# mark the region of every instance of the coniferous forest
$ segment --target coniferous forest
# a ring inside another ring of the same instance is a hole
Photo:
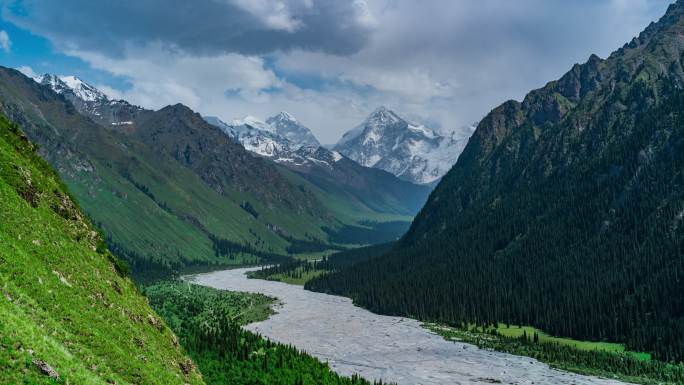
[[[334,384],[363,385],[371,383],[358,376],[342,377],[331,370],[328,365],[292,346],[272,342],[254,333],[241,329],[242,325],[266,319],[272,312],[270,306],[274,299],[261,295],[222,291],[178,281],[166,281],[147,287],[145,291],[152,307],[167,323],[178,337],[181,345],[186,349],[201,372],[206,384],[288,384],[295,385]]]
[[[630,350],[651,352],[656,360],[684,361],[684,134],[684,43],[675,37],[684,30],[684,3],[673,4],[665,17],[604,61],[594,56],[584,65],[577,65],[559,80],[529,94],[522,103],[510,101],[493,110],[479,125],[461,157],[434,192],[406,235],[387,254],[313,280],[305,287],[318,291],[332,292],[352,297],[355,302],[377,312],[414,317],[457,325],[464,323],[489,325],[501,322],[534,326],[552,334],[584,340],[624,342]]]

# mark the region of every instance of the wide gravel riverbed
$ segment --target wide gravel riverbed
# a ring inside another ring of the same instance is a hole
[[[225,290],[260,293],[279,298],[280,304],[274,309],[278,312],[265,321],[250,324],[245,328],[259,333],[272,340],[293,345],[329,363],[336,372],[347,376],[357,372],[367,379],[380,379],[401,384],[473,384],[492,383],[515,384],[622,384],[617,381],[607,380],[567,373],[552,369],[546,365],[530,358],[483,350],[468,344],[450,342],[422,328],[419,322],[412,319],[378,315],[353,305],[348,298],[306,291],[302,287],[277,282],[249,279],[244,274],[251,269],[235,269],[186,277],[198,284]]]

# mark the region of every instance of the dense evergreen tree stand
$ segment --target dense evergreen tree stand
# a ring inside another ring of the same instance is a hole
[[[306,288],[345,295],[373,311],[457,325],[463,323],[489,325],[501,322],[534,326],[555,335],[584,340],[624,342],[630,350],[651,352],[656,360],[684,362],[684,39],[684,1],[678,1],[658,23],[651,24],[640,36],[604,60],[593,55],[586,64],[576,65],[564,77],[528,94],[523,102],[510,101],[493,110],[480,124],[457,163],[437,187],[407,233],[389,253],[310,281]]]
[[[322,385],[371,385],[369,381],[357,376],[343,377],[332,371],[327,364],[291,346],[272,342],[254,333],[242,329],[241,325],[267,318],[271,314],[270,305],[274,299],[262,295],[231,292],[202,287],[179,281],[169,281],[158,283],[145,289],[151,305],[168,324],[179,338],[182,345],[197,365],[207,385],[245,384]],[[373,383],[383,385],[382,381]]]

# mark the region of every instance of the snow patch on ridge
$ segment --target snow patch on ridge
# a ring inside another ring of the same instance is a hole
[[[306,167],[314,164],[329,167],[343,158],[342,154],[323,148],[307,128],[303,126],[289,113],[282,112],[277,115],[268,119],[264,122],[255,117],[249,116],[226,123],[215,117],[203,117],[207,122],[218,127],[225,133],[243,146],[247,150],[261,156],[269,158],[275,162],[300,167]]]
[[[103,101],[108,100],[106,95],[93,86],[83,81],[79,78],[75,76],[61,76],[46,74],[41,77],[35,78],[33,79],[39,83],[47,84],[57,93],[71,92],[76,96],[85,102]]]

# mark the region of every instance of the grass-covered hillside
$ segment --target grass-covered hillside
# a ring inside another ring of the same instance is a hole
[[[118,264],[104,246],[102,239],[77,207],[55,173],[37,154],[34,147],[15,125],[0,116],[0,369],[0,384],[202,384],[203,380],[192,362],[183,352],[175,336],[148,305],[147,301],[125,275],[124,266]]]

